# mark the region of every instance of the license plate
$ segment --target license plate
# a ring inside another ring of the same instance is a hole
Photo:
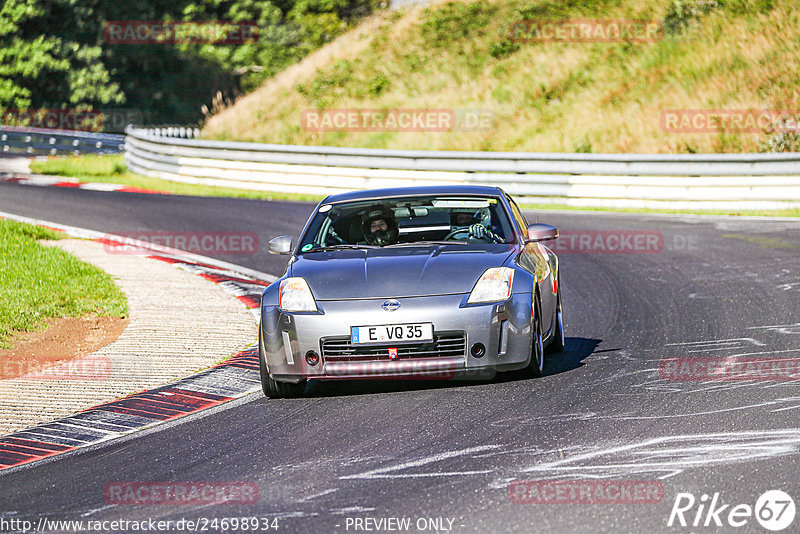
[[[351,327],[351,340],[352,344],[385,344],[409,342],[420,342],[433,341],[433,323],[415,323],[413,324],[403,324],[368,326],[359,326]]]

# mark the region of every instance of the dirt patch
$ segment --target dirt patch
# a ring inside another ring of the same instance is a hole
[[[83,357],[115,341],[127,326],[130,320],[116,317],[88,317],[84,318],[58,318],[48,320],[48,326],[44,331],[18,333],[11,340],[13,349],[0,349],[0,379],[12,378],[43,370],[63,362]]]

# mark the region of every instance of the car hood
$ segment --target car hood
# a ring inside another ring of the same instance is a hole
[[[301,277],[306,279],[316,299],[323,300],[370,298],[391,298],[466,293],[472,290],[479,276],[488,268],[502,265],[514,251],[514,245],[432,245],[428,246],[331,251],[307,254],[297,257],[290,267],[290,276]]]

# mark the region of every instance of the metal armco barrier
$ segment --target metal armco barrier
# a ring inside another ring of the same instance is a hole
[[[28,156],[49,155],[110,154],[118,154],[124,150],[125,135],[62,130],[0,126],[0,149],[4,155]]]
[[[196,139],[198,131],[189,129],[138,129],[129,127],[126,131],[126,163],[133,172],[174,181],[238,188],[296,193],[323,194],[360,189],[417,185],[452,184],[497,185],[528,202],[606,207],[643,207],[685,209],[776,209],[800,206],[800,153],[663,155],[424,151],[367,149],[229,142]]]

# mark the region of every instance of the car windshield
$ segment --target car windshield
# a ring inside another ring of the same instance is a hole
[[[408,246],[445,243],[506,244],[515,242],[510,220],[499,198],[492,197],[436,196],[415,196],[379,200],[359,201],[321,205],[300,242],[300,253],[343,248]]]

